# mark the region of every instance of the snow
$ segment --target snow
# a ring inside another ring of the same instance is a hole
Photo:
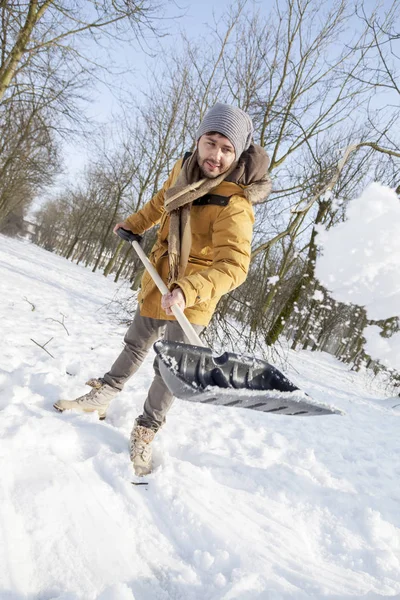
[[[267,280],[268,284],[272,286],[277,284],[281,278],[277,275],[274,276],[268,277]]]
[[[317,302],[321,302],[324,300],[324,296],[322,292],[319,290],[315,290],[313,295],[312,298],[314,300],[319,301]]]
[[[327,600],[400,598],[400,536],[398,434],[400,412],[391,408],[400,398],[388,399],[382,383],[366,373],[355,373],[329,355],[308,352],[288,353],[287,376],[316,399],[345,411],[345,416],[290,417],[176,401],[169,414],[167,424],[156,436],[154,455],[155,471],[144,480],[148,485],[134,486],[128,447],[129,434],[151,381],[153,353],[111,406],[103,423],[94,414],[58,413],[51,406],[58,398],[73,398],[88,390],[83,383],[88,377],[101,375],[119,353],[125,328],[110,314],[109,304],[118,287],[111,280],[25,242],[0,237],[0,316],[2,325],[0,379],[0,450],[2,469],[0,491],[0,600]],[[31,341],[45,345],[54,358]]]
[[[365,348],[368,354],[378,357],[380,362],[389,368],[391,367],[400,371],[400,334],[396,333],[389,338],[385,338],[380,335],[381,329],[375,325],[371,325],[366,327],[363,334],[366,339]]]
[[[375,182],[367,187],[360,196],[349,203],[346,221],[326,231],[320,226],[317,241],[323,250],[323,255],[318,257],[316,265],[316,276],[337,301],[365,306],[369,320],[381,320],[400,315],[400,201],[394,190]],[[378,335],[376,326],[368,326],[363,334],[367,339],[366,352],[387,366],[400,371],[400,332],[384,340]]]

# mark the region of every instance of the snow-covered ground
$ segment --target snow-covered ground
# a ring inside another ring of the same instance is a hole
[[[152,376],[152,355],[109,410],[106,422],[99,422],[95,415],[57,413],[51,406],[58,397],[70,399],[88,390],[83,384],[87,377],[103,374],[121,349],[124,330],[106,309],[117,288],[112,281],[30,244],[0,237],[0,317],[1,321],[0,416],[0,600],[271,600],[400,598],[400,507],[399,412],[392,409],[383,389],[327,355],[305,352],[290,354],[287,375],[315,398],[345,410],[345,416],[287,417],[237,409],[192,404],[177,400],[162,431],[155,437],[155,472],[146,478],[148,485],[134,487],[127,442],[134,418],[139,412]],[[54,358],[33,342],[43,345],[52,338],[46,347]]]

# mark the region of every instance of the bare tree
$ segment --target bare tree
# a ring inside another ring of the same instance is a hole
[[[85,36],[98,41],[103,35],[124,37],[130,34],[137,38],[141,36],[146,29],[153,29],[153,19],[161,6],[152,0],[137,2],[131,0],[102,3],[91,1],[83,2],[79,0],[74,4],[63,1],[55,2],[48,0],[29,0],[25,3],[18,0],[11,0],[0,5],[1,18],[0,40],[1,46],[0,81],[0,101],[7,101],[6,94],[13,82],[30,66],[40,64],[43,55],[50,51],[71,61],[88,62],[89,57],[84,57],[81,49],[76,44],[76,40]],[[13,90],[12,95],[21,90]],[[21,81],[20,86],[28,85]]]
[[[22,214],[38,192],[51,183],[59,168],[58,147],[51,126],[51,116],[39,99],[33,98],[29,104],[14,102],[5,107],[0,107],[1,118],[0,123],[0,224],[12,213],[20,212]]]
[[[42,139],[40,147],[44,148],[44,136],[52,140],[52,148],[47,144],[48,150],[54,154],[55,138],[71,132],[81,132],[86,120],[80,101],[88,97],[88,86],[103,65],[93,57],[93,46],[98,42],[98,48],[112,40],[122,43],[134,40],[140,43],[146,31],[158,34],[154,26],[154,19],[161,16],[161,4],[154,0],[102,3],[78,0],[74,3],[49,0],[11,0],[0,4],[0,112],[3,143],[0,152],[0,168],[10,171],[11,165],[18,165],[19,172],[25,174],[26,184],[24,190],[17,194],[11,178],[2,179],[3,193],[0,202],[0,222],[19,207],[23,198],[26,206],[32,200],[39,176],[39,172],[33,173],[33,163],[38,168],[37,154],[34,150],[37,146],[40,127]],[[6,125],[16,120],[20,120],[20,128],[13,127],[14,134],[18,139],[6,145],[4,138],[10,130]],[[52,183],[49,177],[54,160],[48,156],[48,169],[45,177],[42,169],[41,177],[43,185]],[[22,148],[25,162],[27,166],[22,165]]]

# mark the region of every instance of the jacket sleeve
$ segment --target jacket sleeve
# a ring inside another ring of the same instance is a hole
[[[228,205],[222,209],[213,225],[212,241],[213,247],[213,261],[210,267],[184,277],[176,281],[172,287],[177,286],[181,288],[185,296],[187,307],[221,296],[237,287],[245,281],[249,269],[251,254],[251,247],[254,219],[253,208],[247,200],[239,196],[232,196]]]
[[[165,191],[171,187],[175,182],[179,173],[181,168],[182,160],[179,160],[174,166],[168,178],[160,190],[154,195],[152,199],[148,202],[138,211],[125,219],[126,222],[133,233],[140,234],[151,228],[160,222],[164,209],[164,205]]]

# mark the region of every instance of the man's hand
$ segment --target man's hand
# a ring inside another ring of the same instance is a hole
[[[183,311],[186,306],[186,302],[184,294],[180,288],[176,288],[172,291],[167,294],[163,295],[161,301],[161,306],[168,316],[173,315],[173,313],[170,307],[174,305],[178,305]]]
[[[129,228],[128,224],[125,222],[121,222],[123,223],[119,223],[114,227],[113,232],[121,238],[126,241],[130,243],[136,240],[140,245],[143,239],[141,235],[133,233]]]
[[[113,230],[114,234],[118,235],[117,234],[117,230],[120,228],[121,228],[125,229],[130,230],[130,227],[128,223],[124,221],[119,223],[118,223],[114,226]]]

